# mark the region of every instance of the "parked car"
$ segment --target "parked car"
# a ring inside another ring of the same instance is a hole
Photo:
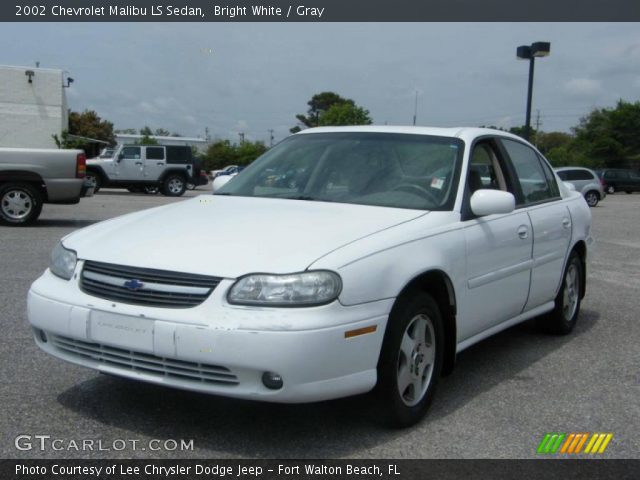
[[[219,176],[230,175],[234,175],[242,171],[245,167],[243,166],[232,165],[226,167],[222,170],[214,171],[212,176],[214,180],[216,178]]]
[[[203,196],[96,224],[68,235],[54,248],[49,268],[30,287],[27,312],[38,347],[61,359],[106,373],[152,383],[230,397],[288,403],[311,402],[376,391],[380,414],[394,425],[405,426],[418,422],[431,402],[439,376],[453,369],[456,354],[490,335],[534,317],[548,331],[567,335],[575,326],[586,287],[586,262],[590,245],[591,212],[581,195],[559,181],[540,152],[517,136],[491,129],[362,126],[311,128],[285,139],[211,196]],[[277,185],[263,184],[271,172],[285,172],[296,177]],[[189,246],[206,237],[208,249],[225,255],[204,255]]]
[[[31,224],[36,221],[40,214],[44,203],[61,204],[77,204],[82,197],[91,197],[94,191],[92,183],[85,180],[86,160],[84,152],[79,150],[0,148],[0,224],[14,226],[22,226]]]
[[[595,207],[600,201],[606,197],[606,193],[599,177],[593,170],[581,167],[562,167],[555,170],[560,179],[573,185],[577,191],[582,194],[590,207]]]
[[[184,194],[188,181],[192,178],[194,167],[191,147],[186,146],[142,145],[120,145],[111,156],[106,156],[109,152],[102,152],[106,155],[87,160],[87,175],[95,184],[95,192],[104,187],[115,188],[124,188],[134,191],[153,193],[159,191],[168,196],[180,196]]]
[[[640,173],[630,169],[602,169],[597,171],[598,176],[601,178],[604,188],[607,193],[612,194],[618,191],[624,191],[628,194],[638,191],[640,191]]]

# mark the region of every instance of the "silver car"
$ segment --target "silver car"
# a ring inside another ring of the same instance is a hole
[[[595,172],[587,168],[581,167],[564,167],[554,169],[562,181],[573,184],[577,191],[583,194],[587,203],[590,207],[594,207],[598,204],[600,200],[604,199],[606,196],[603,186],[599,178]]]

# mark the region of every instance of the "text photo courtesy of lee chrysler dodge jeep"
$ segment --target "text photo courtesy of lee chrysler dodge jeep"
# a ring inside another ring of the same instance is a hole
[[[96,158],[87,160],[87,176],[94,180],[96,193],[100,188],[125,188],[131,191],[160,190],[165,196],[180,196],[184,194],[188,183],[193,182],[194,167],[191,146],[175,146],[155,145],[151,146],[137,145],[121,145],[113,151],[113,156],[103,155]]]

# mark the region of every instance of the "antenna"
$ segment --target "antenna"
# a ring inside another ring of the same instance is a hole
[[[413,116],[413,124],[415,127],[417,119],[418,103],[418,92],[416,89],[415,94],[414,115]]]

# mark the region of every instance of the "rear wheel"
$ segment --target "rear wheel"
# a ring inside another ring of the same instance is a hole
[[[579,256],[574,252],[572,252],[566,266],[561,287],[555,300],[555,307],[551,312],[540,319],[541,325],[547,332],[561,335],[565,335],[571,332],[575,326],[579,312],[581,303],[581,294],[584,288],[583,281],[583,265]]]
[[[186,189],[186,182],[183,176],[175,174],[167,176],[163,183],[163,188],[162,193],[167,196],[179,196],[183,195]]]
[[[25,184],[10,183],[0,186],[0,223],[7,225],[18,226],[24,226],[35,222],[41,213],[42,207],[42,197],[39,191],[31,185]]]
[[[429,294],[417,292],[398,301],[389,318],[378,366],[378,379],[377,392],[382,416],[391,425],[397,427],[405,427],[415,424],[425,415],[434,395],[437,382],[442,370],[444,340],[443,336],[442,317],[437,303]]]
[[[588,192],[585,195],[585,199],[587,203],[590,207],[596,207],[598,203],[600,198],[599,193],[593,190]]]

